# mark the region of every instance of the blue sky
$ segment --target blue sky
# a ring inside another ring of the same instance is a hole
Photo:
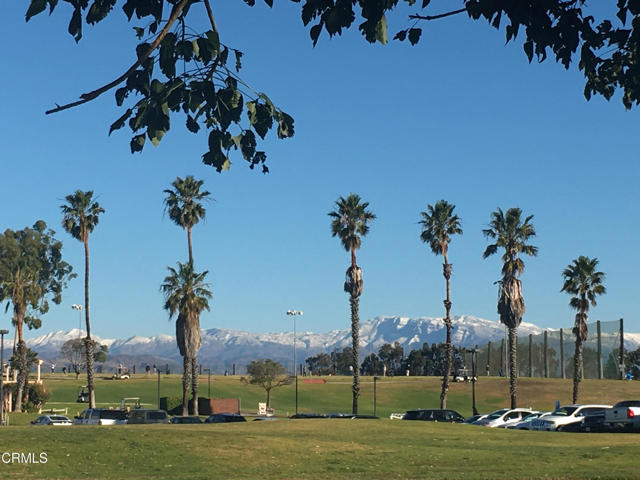
[[[495,280],[499,279],[500,258],[481,259],[487,243],[481,232],[495,207],[519,207],[534,217],[540,256],[526,259],[522,280],[527,310],[524,320],[546,327],[571,326],[573,319],[566,294],[560,293],[562,269],[580,254],[599,258],[608,291],[591,313],[591,319],[612,320],[625,317],[627,331],[640,331],[637,304],[639,166],[637,142],[640,111],[625,111],[618,98],[584,100],[582,77],[575,67],[567,71],[553,62],[529,65],[519,43],[504,46],[504,34],[460,16],[426,24],[420,45],[392,42],[385,46],[367,44],[355,29],[330,41],[324,33],[315,49],[299,18],[299,5],[280,2],[271,10],[260,4],[251,9],[239,0],[219,4],[215,13],[222,41],[245,52],[242,77],[296,119],[296,136],[283,142],[270,135],[263,145],[269,156],[269,175],[250,170],[239,157],[223,175],[200,163],[207,136],[189,134],[178,117],[157,149],[148,144],[142,154],[130,155],[126,129],[108,136],[109,124],[121,115],[111,92],[89,104],[51,116],[43,114],[56,103],[66,103],[118,76],[132,61],[134,32],[122,13],[86,31],[78,46],[66,32],[69,13],[65,3],[50,17],[43,15],[24,23],[25,5],[3,1],[0,8],[14,47],[5,49],[0,80],[0,158],[4,167],[0,228],[19,229],[43,218],[65,243],[64,255],[80,275],[63,294],[63,302],[43,318],[43,331],[76,328],[79,318],[70,305],[83,302],[83,247],[60,228],[62,198],[77,189],[93,189],[106,212],[91,238],[91,313],[94,332],[103,337],[173,333],[158,289],[168,266],[187,257],[186,234],[163,215],[163,192],[177,176],[193,175],[204,180],[215,201],[208,205],[207,220],[193,229],[196,268],[208,270],[214,294],[211,311],[201,317],[202,328],[222,327],[260,332],[291,330],[287,309],[305,310],[297,329],[319,332],[350,327],[348,299],[341,287],[349,256],[330,234],[328,213],[339,195],[360,194],[377,216],[357,255],[366,280],[360,308],[362,321],[378,315],[441,316],[444,291],[440,262],[419,239],[419,212],[442,198],[456,205],[465,233],[451,244],[453,313],[497,319]],[[403,11],[389,19],[391,33],[407,26]],[[0,323],[8,327],[11,316],[0,312]]]

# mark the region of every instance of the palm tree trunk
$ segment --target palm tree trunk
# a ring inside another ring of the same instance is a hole
[[[194,406],[193,411],[193,415],[199,415],[198,404],[198,393],[199,373],[197,370],[197,357],[194,357],[191,362],[192,370],[192,376],[191,380],[192,390],[192,397]]]
[[[26,306],[22,306],[22,302],[19,301],[14,304],[14,318],[16,325],[16,331],[18,340],[16,348],[15,342],[14,344],[15,354],[18,361],[17,367],[18,371],[16,397],[14,401],[14,411],[18,412],[22,412],[22,401],[24,393],[27,388],[28,377],[26,351],[26,345],[23,338],[23,324],[24,314],[26,310]]]
[[[452,356],[451,333],[452,327],[451,325],[450,312],[452,304],[450,300],[450,285],[451,267],[445,255],[445,261],[443,265],[443,275],[446,281],[446,298],[444,301],[446,315],[444,320],[446,328],[445,359],[445,369],[442,382],[442,387],[440,399],[440,409],[446,409],[446,403],[449,384],[449,379],[451,372]]]
[[[509,346],[509,371],[510,379],[509,379],[511,403],[511,408],[517,408],[517,328],[508,328]]]
[[[353,373],[353,380],[352,391],[353,395],[352,410],[352,414],[358,414],[358,400],[360,388],[359,375],[359,297],[350,296],[352,337],[352,347],[353,355],[352,359]]]
[[[271,407],[270,406],[270,389],[266,389],[267,396],[266,403],[267,408]]]
[[[95,408],[94,373],[93,346],[91,340],[90,315],[89,292],[89,256],[88,233],[87,236],[83,241],[85,250],[85,318],[87,335],[86,336],[85,342],[87,361],[87,383],[89,394],[89,408]]]
[[[189,388],[191,384],[191,360],[186,354],[183,358],[183,395],[182,416],[188,416]]]
[[[189,262],[193,264],[192,242],[192,239],[191,228],[189,228],[187,229],[188,239],[188,244]]]
[[[575,341],[574,364],[573,392],[572,404],[578,403],[579,391],[579,386],[581,379],[582,368],[583,362],[583,344],[581,339],[577,336]]]
[[[21,412],[22,410],[23,397],[26,389],[27,389],[28,371],[27,372],[26,345],[24,340],[19,340],[17,350],[16,349],[18,363],[17,366],[18,370],[17,383],[17,392],[14,404],[14,412]]]

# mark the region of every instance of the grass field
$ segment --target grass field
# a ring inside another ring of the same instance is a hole
[[[377,391],[378,420],[287,420],[236,424],[120,426],[110,427],[33,427],[26,424],[34,414],[11,414],[11,426],[0,429],[0,452],[47,453],[47,463],[27,464],[0,462],[0,479],[124,479],[299,478],[318,479],[349,478],[560,478],[638,478],[637,457],[640,436],[636,434],[577,434],[507,431],[467,426],[388,420],[388,413],[415,408],[438,407],[439,378],[401,378],[379,380]],[[348,411],[350,404],[350,378],[328,376],[326,384],[314,385],[300,383],[300,410],[317,412]],[[543,409],[552,408],[556,398],[562,403],[570,403],[571,381],[521,378],[519,382],[520,405]],[[138,377],[127,381],[100,380],[97,385],[98,402],[115,405],[122,396],[140,396],[143,402],[154,405],[157,401],[157,378]],[[613,403],[621,399],[640,397],[640,382],[584,381],[582,398],[584,402]],[[240,397],[243,411],[253,412],[264,398],[263,390],[242,384],[237,377],[215,377],[212,381],[212,394],[216,397]],[[45,378],[45,384],[52,394],[48,407],[70,407],[70,417],[85,406],[73,402],[80,382],[70,377]],[[508,389],[507,380],[498,378],[481,378],[477,385],[478,409],[485,412],[505,405]],[[466,416],[471,412],[471,386],[464,384],[453,384],[448,405]],[[273,390],[272,402],[277,414],[294,413],[294,387]],[[161,395],[180,395],[180,376],[161,377]],[[373,412],[372,385],[364,377],[360,413]],[[202,376],[201,394],[207,396],[207,376]]]

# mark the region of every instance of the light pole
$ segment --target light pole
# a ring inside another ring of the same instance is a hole
[[[3,389],[4,371],[4,335],[9,333],[9,331],[3,328],[0,332],[0,371],[1,369],[0,378],[0,426],[4,425],[4,393]]]
[[[208,397],[210,400],[211,396],[211,389],[210,391],[211,383],[211,369],[209,368],[204,368],[203,370],[208,373]]]
[[[474,416],[478,414],[476,406],[476,398],[475,389],[477,377],[477,359],[478,347],[477,345],[472,349],[466,350],[471,353],[472,357],[472,373],[471,371],[472,379],[471,377],[472,385],[472,411]]]
[[[79,338],[81,335],[81,324],[82,318],[81,311],[83,310],[83,306],[79,304],[74,304],[70,307],[73,308],[71,309],[78,310],[79,314],[79,334],[78,332]]]
[[[160,368],[157,368],[157,375],[158,379],[157,384],[157,389],[158,405],[158,409],[162,408],[160,406]]]
[[[287,310],[286,314],[293,317],[294,334],[293,343],[293,357],[295,381],[295,413],[298,414],[298,375],[296,361],[296,317],[299,315],[303,315],[303,311],[291,310]]]
[[[377,401],[376,403],[377,397],[377,390],[376,388],[377,384],[377,380],[381,379],[380,378],[380,377],[374,375],[373,379],[374,381],[374,404],[373,415],[376,416],[377,408]]]

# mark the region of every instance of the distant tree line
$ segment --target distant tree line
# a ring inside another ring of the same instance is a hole
[[[404,348],[396,341],[394,344],[386,343],[379,348],[377,353],[369,353],[360,365],[360,374],[365,375],[382,375],[393,376],[406,375],[408,370],[410,376],[443,376],[447,370],[446,359],[447,352],[445,343],[435,344],[424,343],[421,348],[411,350],[406,356]],[[351,347],[346,347],[339,351],[334,351],[330,353],[320,353],[306,359],[306,367],[310,374],[317,375],[352,375],[351,367],[353,355]],[[451,371],[455,372],[465,367],[464,360],[464,348],[453,346],[452,351],[452,366]]]

